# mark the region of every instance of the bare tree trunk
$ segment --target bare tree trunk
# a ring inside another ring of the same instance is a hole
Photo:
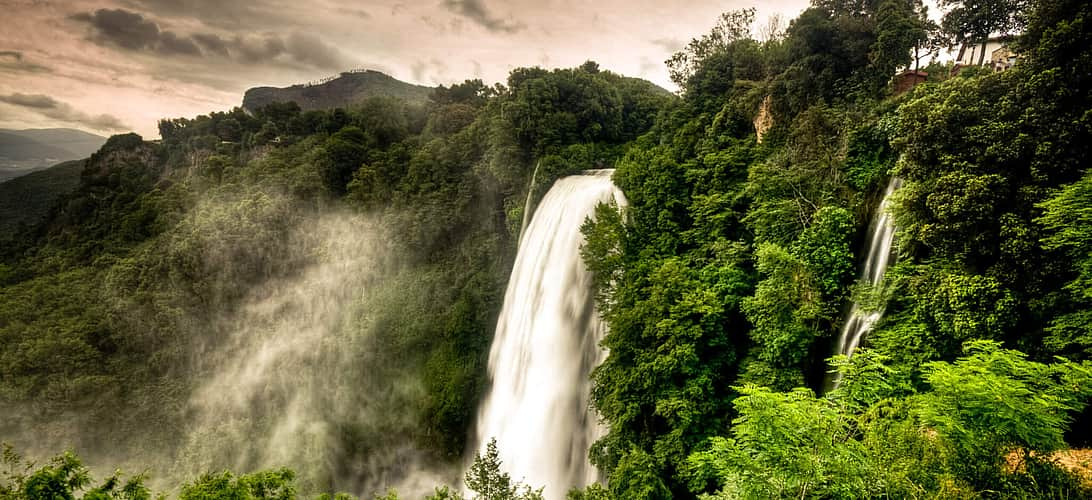
[[[967,46],[966,42],[963,42],[960,47],[960,50],[957,59],[957,61],[961,63],[963,60],[966,50]]]
[[[983,39],[981,46],[981,53],[979,56],[979,60],[978,65],[981,66],[984,64],[984,60],[987,46],[988,38]]]

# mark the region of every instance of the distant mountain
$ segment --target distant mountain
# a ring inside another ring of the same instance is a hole
[[[336,77],[314,84],[300,84],[284,88],[266,87],[258,87],[247,90],[243,100],[243,108],[251,111],[274,102],[296,102],[303,110],[328,109],[346,106],[374,96],[388,96],[400,98],[412,103],[422,103],[427,101],[432,88],[403,82],[381,72],[369,70],[354,72],[345,72]]]
[[[0,159],[7,160],[20,161],[50,158],[56,160],[72,155],[71,152],[59,147],[39,142],[16,134],[11,131],[0,131]]]
[[[63,128],[49,129],[8,130],[0,128],[0,183],[62,162],[86,158],[99,149],[105,142],[107,138],[78,130]]]
[[[70,193],[78,186],[84,165],[84,160],[75,160],[62,163],[0,183],[0,241],[12,236],[20,224],[34,225],[44,219],[53,205],[60,196]]]
[[[51,129],[37,129],[15,130],[0,129],[0,158],[20,160],[43,158],[51,158],[63,160],[86,158],[99,149],[105,142],[107,138],[75,129],[63,128],[53,128]]]

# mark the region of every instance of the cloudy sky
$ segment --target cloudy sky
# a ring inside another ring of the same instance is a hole
[[[806,6],[807,0],[698,0],[675,3],[663,0],[417,0],[345,1],[341,0],[0,0],[5,19],[0,34],[0,128],[74,127],[105,135],[131,130],[153,138],[159,117],[192,116],[239,105],[246,88],[262,85],[282,86],[316,80],[348,69],[373,68],[403,80],[424,85],[449,84],[477,77],[489,83],[505,80],[510,69],[521,66],[572,67],[590,59],[615,72],[646,78],[666,88],[672,88],[662,61],[690,39],[708,31],[722,11],[757,6],[759,22],[776,12],[791,18]]]

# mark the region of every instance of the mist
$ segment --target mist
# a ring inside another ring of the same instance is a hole
[[[421,386],[413,380],[391,380],[392,370],[377,368],[375,343],[382,332],[375,331],[373,305],[376,290],[396,270],[381,227],[366,217],[327,212],[294,228],[285,242],[290,260],[311,260],[310,264],[289,276],[272,279],[248,291],[239,308],[219,320],[226,337],[223,344],[196,350],[203,381],[190,399],[188,408],[194,415],[178,460],[182,474],[188,477],[225,467],[238,470],[290,467],[297,471],[304,491],[331,491],[341,486],[374,480],[384,483],[391,481],[392,467],[416,460],[414,447],[393,448],[375,447],[375,440],[398,430],[397,421],[412,422],[413,418],[400,418],[397,414],[410,406],[404,400],[421,396]],[[350,452],[344,448],[345,434],[359,434],[359,445],[391,456],[378,460],[368,454],[368,468],[352,473],[335,459]]]
[[[39,464],[60,450],[72,449],[82,456],[98,477],[107,477],[117,466],[127,473],[146,473],[152,489],[172,495],[205,473],[231,470],[240,473],[286,467],[294,470],[300,493],[343,492],[366,496],[392,489],[417,497],[454,480],[456,468],[419,447],[422,401],[427,397],[417,365],[406,360],[388,359],[392,318],[413,311],[414,297],[403,293],[420,276],[400,259],[380,216],[358,213],[326,203],[305,203],[263,186],[237,195],[226,189],[213,192],[195,203],[176,227],[140,255],[161,254],[170,271],[122,262],[112,268],[100,293],[123,327],[153,336],[158,329],[177,332],[166,350],[179,353],[176,360],[147,359],[150,370],[163,370],[182,384],[152,387],[149,398],[128,398],[115,419],[70,412],[44,426],[33,425],[38,408],[13,409],[4,437]],[[170,292],[150,301],[134,300],[136,284],[146,273],[171,274]],[[170,407],[148,410],[152,396]],[[178,294],[190,298],[191,303],[180,307]]]

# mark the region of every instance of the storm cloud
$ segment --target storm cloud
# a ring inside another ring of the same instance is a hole
[[[164,54],[202,55],[202,53],[193,40],[189,38],[179,36],[169,31],[164,31],[160,34],[158,46],[158,51]]]
[[[199,20],[205,25],[232,30],[259,30],[298,25],[300,18],[295,15],[294,7],[307,7],[306,2],[287,0],[132,0],[121,0],[123,4],[137,10],[153,12],[162,18],[187,18]]]
[[[23,53],[19,51],[4,50],[0,52],[0,69],[7,71],[13,71],[35,73],[51,72],[51,68],[26,60]]]
[[[104,45],[113,45],[127,50],[152,52],[164,56],[180,55],[220,59],[247,64],[283,63],[334,71],[348,69],[353,65],[339,50],[313,35],[294,31],[286,37],[271,32],[224,36],[213,33],[180,34],[170,30],[163,30],[158,24],[139,13],[121,9],[99,9],[92,13],[81,13],[70,17],[75,20],[87,23],[93,28],[92,41]]]
[[[348,64],[339,50],[332,46],[327,44],[317,37],[308,33],[294,32],[286,39],[286,51],[294,60],[306,63],[318,68],[333,69],[344,69]]]
[[[226,58],[231,57],[228,48],[228,43],[217,35],[204,33],[192,34],[192,38],[204,51],[209,54]]]
[[[445,0],[442,5],[450,11],[466,18],[492,32],[515,33],[521,31],[526,28],[525,24],[511,20],[507,20],[494,16],[484,4],[481,0]]]
[[[133,50],[154,50],[158,48],[161,32],[157,24],[145,18],[140,14],[122,9],[100,9],[92,13],[82,13],[74,15],[72,19],[90,24],[95,31],[96,41],[113,43],[123,48]],[[173,33],[169,36],[177,38]]]
[[[289,62],[320,69],[338,71],[352,68],[352,63],[336,48],[326,43],[316,36],[306,33],[294,32],[285,37],[271,33],[236,35],[229,38],[207,33],[196,34],[191,38],[202,47],[207,55],[229,58],[237,62],[248,64],[258,64],[282,62]]]
[[[108,112],[146,136],[156,136],[156,121],[167,116],[191,116],[237,106],[248,87],[283,86],[313,81],[354,68],[379,69],[395,78],[425,85],[457,83],[467,78],[479,78],[488,83],[505,82],[510,71],[520,66],[572,67],[590,59],[615,72],[646,78],[668,89],[674,88],[662,60],[689,40],[707,32],[722,12],[755,4],[754,0],[602,0],[595,2],[523,0],[434,0],[415,2],[403,0],[165,0],[1,0],[8,23],[0,32],[0,92],[0,128],[58,127],[61,122],[38,111],[71,119],[94,118],[96,112]],[[759,20],[776,11],[790,18],[808,5],[807,0],[767,0],[757,3]],[[48,96],[70,107],[55,106],[43,99],[27,99],[27,95]],[[97,127],[118,125],[107,120],[97,120]],[[27,107],[35,101],[47,107]]]
[[[117,117],[107,114],[93,115],[80,111],[65,103],[43,94],[30,94],[15,93],[7,95],[0,95],[0,102],[30,110],[48,118],[59,121],[82,125],[89,128],[102,131],[122,131],[131,129]]]

